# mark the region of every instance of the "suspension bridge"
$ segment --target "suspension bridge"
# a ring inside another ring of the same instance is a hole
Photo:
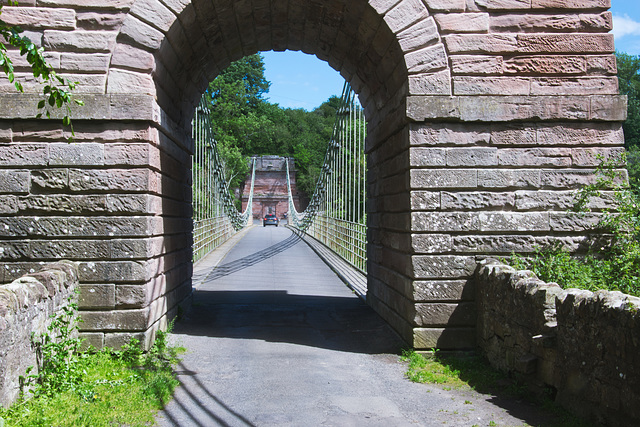
[[[225,167],[208,130],[206,105],[201,104],[193,123],[197,150],[193,158],[194,208],[194,306],[176,326],[172,338],[188,349],[177,370],[181,385],[157,420],[161,426],[348,425],[467,425],[480,422],[516,425],[525,419],[510,415],[507,409],[489,402],[477,392],[466,395],[407,382],[397,356],[405,343],[366,303],[366,199],[364,141],[367,129],[363,114],[349,86],[345,84],[332,135],[314,193],[304,211],[294,204],[289,161],[285,161],[288,203],[288,227],[255,227],[252,206],[256,169],[253,159],[247,208],[239,213],[225,183]]]
[[[287,217],[288,224],[297,236],[301,236],[328,262],[337,270],[349,286],[361,297],[366,298],[366,185],[365,181],[366,165],[364,146],[366,135],[366,123],[362,109],[350,84],[345,84],[339,105],[332,135],[315,189],[305,210],[295,205],[290,177],[289,162],[285,162],[289,211]],[[203,97],[196,111],[193,122],[193,136],[195,147],[192,164],[193,204],[193,262],[198,262],[246,227],[253,225],[256,216],[252,212],[256,169],[255,160],[251,161],[251,175],[248,201],[244,212],[239,212],[227,184],[229,173],[219,152],[212,134],[211,125],[206,103]]]

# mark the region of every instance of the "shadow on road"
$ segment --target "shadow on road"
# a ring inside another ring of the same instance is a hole
[[[180,382],[180,387],[182,394],[173,396],[173,406],[171,411],[162,411],[165,421],[162,425],[184,426],[186,415],[188,425],[201,427],[218,426],[240,426],[255,427],[251,422],[231,408],[210,392],[206,385],[202,383],[196,372],[188,369],[181,361],[175,372]],[[230,420],[231,424],[224,420]]]
[[[341,351],[354,352],[366,354],[399,353],[404,344],[393,330],[369,307],[358,298],[306,295],[292,295],[284,291],[207,291],[199,290],[196,294],[193,307],[182,321],[176,325],[175,332],[189,335],[241,339],[257,339],[272,342],[283,342]]]
[[[292,235],[286,239],[263,250],[254,253],[250,255],[222,265],[216,267],[207,275],[203,281],[203,283],[211,282],[234,273],[255,265],[281,253],[297,244],[302,240],[295,230]]]

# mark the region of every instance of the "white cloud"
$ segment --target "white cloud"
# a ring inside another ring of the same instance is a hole
[[[613,15],[613,28],[612,32],[615,38],[621,38],[628,35],[635,36],[640,36],[640,22],[636,22],[626,14],[622,15]]]

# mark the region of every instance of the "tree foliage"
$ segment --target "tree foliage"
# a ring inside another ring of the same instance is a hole
[[[211,82],[205,95],[210,103],[215,138],[229,170],[233,171],[230,177],[230,187],[238,187],[248,172],[247,157],[254,155],[275,155],[294,158],[298,172],[297,177],[298,189],[308,194],[313,192],[332,131],[339,99],[334,96],[311,112],[300,109],[283,108],[264,99],[264,95],[268,92],[270,84],[264,76],[264,62],[261,54],[254,54],[233,63]]]
[[[32,73],[36,80],[42,83],[42,95],[43,99],[39,101],[38,106],[39,112],[36,117],[40,118],[43,114],[49,119],[51,115],[51,108],[66,108],[66,113],[63,118],[63,124],[70,127],[73,136],[73,128],[70,116],[71,112],[71,104],[84,105],[81,100],[73,99],[71,93],[76,88],[77,82],[72,82],[57,74],[46,61],[43,55],[44,48],[38,47],[28,38],[20,35],[23,30],[16,26],[10,26],[0,19],[0,35],[5,42],[0,41],[0,64],[10,83],[13,83],[18,92],[25,92],[22,84],[15,78],[13,62],[9,56],[6,43],[19,51],[20,55],[25,57],[31,68]],[[9,1],[10,6],[17,5],[16,1]],[[2,12],[2,7],[0,3],[0,16]]]
[[[623,125],[625,137],[625,147],[628,149],[634,146],[640,146],[640,56],[635,56],[620,52],[616,52],[618,71],[619,90],[620,94],[627,95],[628,99],[628,114],[627,119]]]

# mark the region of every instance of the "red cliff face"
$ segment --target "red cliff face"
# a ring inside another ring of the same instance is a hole
[[[253,207],[253,218],[260,218],[269,213],[276,214],[278,218],[284,218],[284,214],[289,212],[288,199],[288,194],[286,174],[286,158],[275,156],[264,156],[256,158],[256,171],[254,184]],[[294,159],[288,159],[289,163],[290,177],[292,192],[296,209],[300,209],[299,202],[299,198],[296,186],[294,163]],[[251,176],[249,175],[245,180],[242,198],[242,209],[244,210],[247,204],[251,185]]]

